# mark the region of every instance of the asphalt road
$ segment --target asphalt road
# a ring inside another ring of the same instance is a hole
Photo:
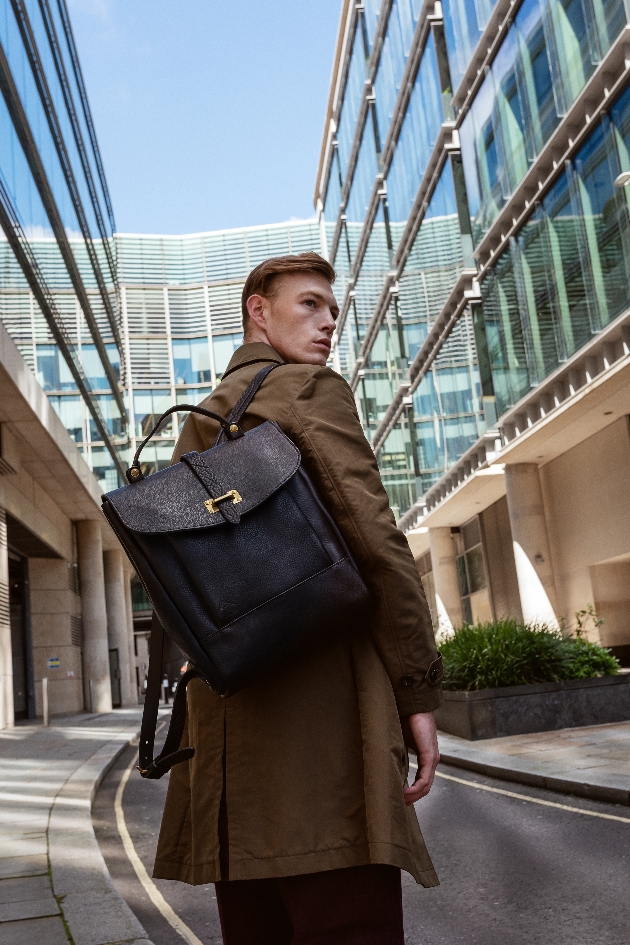
[[[442,884],[439,888],[424,890],[403,873],[406,941],[412,945],[630,945],[630,824],[537,804],[534,799],[600,813],[630,818],[629,808],[600,804],[483,777],[442,765],[440,772],[468,783],[437,777],[431,794],[417,805],[420,823]],[[135,754],[130,748],[106,777],[97,796],[93,816],[97,837],[114,881],[156,945],[176,945],[185,941],[160,913],[141,884],[125,852],[116,824],[114,800],[121,777]],[[137,853],[150,875],[168,780],[144,781],[133,771],[123,793],[125,822]],[[173,881],[154,882],[167,902],[204,945],[222,945],[213,885],[190,887]],[[473,787],[477,784],[522,795],[516,798]]]

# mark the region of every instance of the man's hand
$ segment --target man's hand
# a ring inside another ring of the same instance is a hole
[[[402,721],[405,740],[410,748],[417,753],[418,767],[414,784],[404,790],[405,805],[410,806],[428,794],[433,783],[436,769],[440,759],[439,754],[435,721],[433,712],[413,714]]]

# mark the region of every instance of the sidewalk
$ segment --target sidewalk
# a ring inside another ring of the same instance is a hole
[[[49,729],[34,723],[19,724],[13,729],[0,731],[0,940],[5,945],[68,945],[69,937],[77,945],[108,945],[124,941],[128,945],[150,945],[146,932],[114,888],[95,838],[91,820],[91,805],[96,789],[112,763],[139,730],[141,709],[133,708],[102,715],[83,715],[54,719]]]
[[[630,805],[630,721],[618,723],[475,741],[470,741],[454,736],[439,733],[439,747],[442,762],[498,778],[611,803]]]

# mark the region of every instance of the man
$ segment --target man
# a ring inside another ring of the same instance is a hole
[[[352,391],[342,377],[326,367],[338,312],[331,286],[336,275],[330,264],[314,253],[268,259],[250,273],[243,291],[244,344],[236,351],[217,389],[202,404],[226,416],[253,377],[267,363],[281,364],[265,380],[242,421],[245,430],[274,419],[299,448],[304,465],[342,533],[375,599],[371,625],[313,646],[241,693],[223,700],[197,679],[189,686],[187,731],[182,742],[196,747],[193,760],[172,770],[153,876],[195,884],[215,882],[225,945],[403,945],[400,869],[407,870],[425,887],[438,884],[411,805],[429,792],[439,758],[433,711],[440,703],[441,661],[436,651],[428,607],[407,541],[396,527],[374,456],[360,426]],[[212,447],[219,425],[192,413],[185,424],[174,455]],[[419,771],[414,786],[407,786],[407,756],[403,732],[417,754]]]

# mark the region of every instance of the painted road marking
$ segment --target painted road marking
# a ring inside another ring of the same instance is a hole
[[[480,790],[498,794],[517,799],[526,801],[537,804],[588,816],[630,824],[630,818],[623,817],[618,815],[612,815],[580,808],[540,799],[502,789],[496,788],[436,771],[436,776],[445,779]],[[410,762],[410,767],[417,770],[417,765]]]
[[[114,803],[117,827],[127,856],[139,880],[152,902],[170,925],[188,945],[204,945],[201,941],[176,913],[167,902],[149,875],[136,850],[126,824],[122,803],[124,791],[130,775],[136,764],[137,759],[134,757],[125,771],[118,787]]]

